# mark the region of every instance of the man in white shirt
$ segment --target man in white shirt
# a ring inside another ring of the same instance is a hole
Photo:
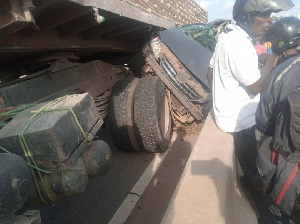
[[[274,61],[274,56],[263,54],[258,57],[252,42],[253,37],[264,35],[268,30],[271,24],[271,13],[289,9],[295,5],[289,0],[236,0],[233,9],[233,19],[236,21],[236,25],[230,24],[226,27],[224,32],[219,36],[218,40],[208,73],[208,79],[212,86],[213,108],[216,124],[220,129],[233,135],[234,139],[235,152],[244,174],[244,181],[249,184],[248,188],[252,188],[256,171],[256,163],[257,151],[255,135],[255,114],[260,98],[259,94],[263,89],[270,75]],[[258,208],[264,203],[259,200],[257,206],[260,214],[265,213],[264,208]],[[265,217],[263,223],[267,223],[271,218]],[[264,65],[259,71],[258,62]]]

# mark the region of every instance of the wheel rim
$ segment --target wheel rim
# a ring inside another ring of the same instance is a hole
[[[167,134],[169,130],[170,120],[170,112],[168,102],[167,95],[165,94],[164,93],[160,102],[160,124],[161,130],[164,136],[165,135]]]

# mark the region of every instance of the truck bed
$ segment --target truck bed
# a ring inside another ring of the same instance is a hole
[[[148,1],[138,0],[56,0],[2,0],[0,4],[0,71],[0,82],[3,83],[12,77],[28,73],[56,59],[63,60],[67,59],[87,61],[98,59],[114,64],[124,63],[148,41],[152,32],[170,28],[176,24],[207,22],[207,13],[193,0],[187,2],[182,0],[169,1],[152,0]]]

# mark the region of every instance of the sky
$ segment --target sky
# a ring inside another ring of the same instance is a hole
[[[232,19],[232,10],[235,0],[196,0],[197,3],[208,12],[208,22],[210,22],[216,19]],[[283,12],[272,14],[273,15],[278,17],[279,16],[289,16],[291,15],[299,18],[300,20],[300,0],[292,0],[295,5],[292,9]]]

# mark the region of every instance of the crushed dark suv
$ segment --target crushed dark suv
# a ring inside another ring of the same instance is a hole
[[[172,124],[178,128],[184,127],[194,122],[200,122],[204,120],[209,110],[211,101],[210,88],[207,79],[206,74],[210,60],[212,56],[216,42],[215,37],[223,24],[229,23],[226,20],[216,24],[195,24],[172,28],[164,31],[153,33],[151,39],[143,48],[140,52],[133,57],[128,66],[132,71],[134,76],[120,81],[113,87],[110,99],[108,120],[113,139],[120,149],[127,151],[138,151],[145,150],[149,152],[164,152],[167,148],[170,142],[172,131]]]

